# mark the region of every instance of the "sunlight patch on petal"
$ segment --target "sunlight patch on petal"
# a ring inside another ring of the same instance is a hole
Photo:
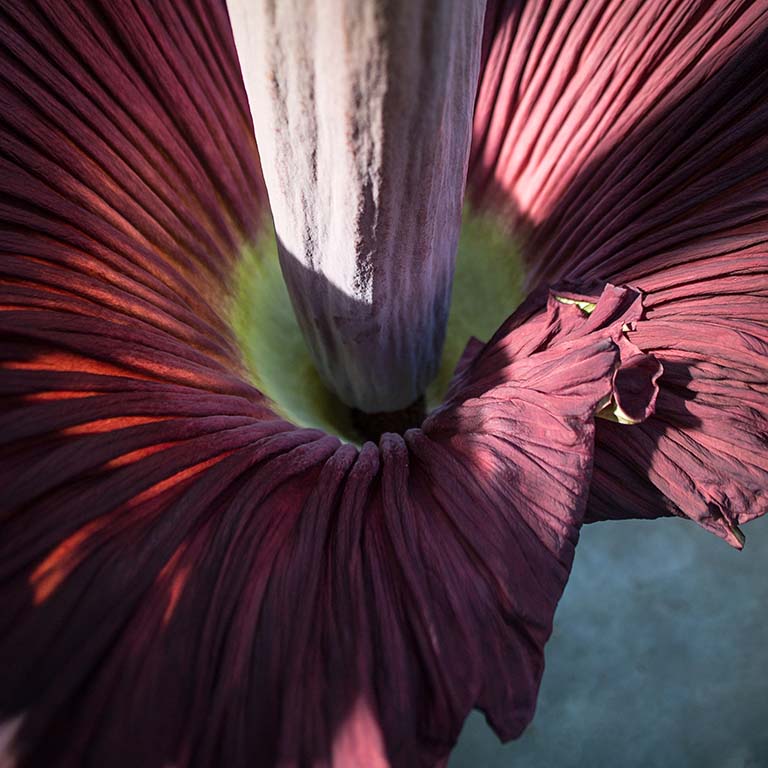
[[[331,765],[335,768],[356,768],[363,765],[372,768],[390,768],[382,738],[382,734],[370,707],[362,697],[354,705],[352,710],[337,732],[333,742]]]
[[[14,740],[23,722],[24,715],[20,715],[10,720],[0,722],[0,768],[16,768],[17,762],[14,753]]]

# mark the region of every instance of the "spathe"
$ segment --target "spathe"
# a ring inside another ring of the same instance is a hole
[[[257,159],[223,6],[153,7],[75,5],[4,8],[1,148],[3,205],[2,417],[0,536],[0,710],[20,765],[54,766],[86,760],[109,765],[227,765],[342,760],[359,748],[360,734],[394,765],[431,765],[445,757],[470,706],[480,706],[503,738],[516,736],[531,718],[553,612],[565,584],[589,492],[595,415],[615,393],[623,350],[653,377],[657,369],[639,350],[653,350],[665,364],[657,411],[682,418],[669,393],[694,391],[674,367],[673,347],[697,354],[677,315],[723,331],[690,369],[706,394],[700,415],[703,424],[724,411],[728,435],[739,418],[752,425],[766,404],[760,374],[766,300],[760,263],[760,167],[736,184],[726,175],[701,213],[704,273],[676,298],[677,267],[659,260],[654,282],[642,271],[647,247],[619,240],[601,249],[572,233],[606,235],[614,208],[595,208],[594,220],[548,215],[538,234],[540,274],[568,275],[578,296],[600,270],[559,270],[557,256],[586,265],[618,253],[616,272],[646,291],[647,320],[617,311],[638,293],[609,286],[591,315],[542,289],[484,347],[473,345],[446,403],[419,430],[356,450],[333,437],[282,422],[242,375],[236,347],[220,310],[237,248],[257,230],[263,211]],[[756,430],[746,432],[731,495],[751,515],[749,486],[766,458]],[[700,305],[708,268],[730,300]],[[714,389],[724,360],[739,371],[725,398]],[[741,138],[758,134],[736,132],[725,156],[727,168],[741,168]],[[639,509],[659,492],[642,477],[630,486]],[[624,172],[618,148],[600,177],[609,188]],[[633,165],[637,191],[633,237],[642,232],[641,165]],[[760,85],[745,81],[746,92],[725,104],[760,103]],[[741,111],[734,106],[712,129],[711,137]],[[728,454],[712,430],[706,449]],[[703,483],[687,499],[724,490]],[[574,189],[562,198],[575,207],[585,192]],[[729,216],[708,222],[719,199]],[[678,241],[681,270],[690,261],[682,238]],[[680,493],[661,487],[678,507]],[[640,163],[642,141],[629,159]]]

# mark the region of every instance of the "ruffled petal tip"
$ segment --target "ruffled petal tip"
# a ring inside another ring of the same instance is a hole
[[[621,362],[614,373],[611,400],[597,413],[598,417],[626,425],[641,423],[653,415],[659,390],[658,381],[663,373],[663,367],[659,360],[641,350],[627,338],[627,333],[634,330],[643,313],[642,293],[636,289],[616,286],[609,283],[599,290],[593,286],[579,291],[555,289],[551,295],[557,301],[577,307],[590,318],[587,326],[612,327],[612,337],[618,346]]]
[[[595,334],[613,340],[618,352],[618,361],[611,380],[611,391],[596,413],[598,417],[622,424],[638,424],[653,415],[659,391],[658,382],[663,373],[663,367],[658,359],[640,349],[627,338],[627,333],[633,330],[643,311],[641,293],[633,288],[616,286],[609,284],[593,284],[577,290],[571,285],[550,289],[546,294],[546,310],[537,314],[535,308],[542,305],[544,292],[538,291],[508,320],[494,338],[498,342],[505,331],[516,330],[515,340],[528,334],[529,340],[546,328],[549,335],[555,327],[558,344],[565,338],[574,339]],[[469,340],[458,363],[446,399],[450,400],[460,390],[462,379],[483,349],[484,344],[474,337]],[[517,348],[515,355],[527,354],[535,348],[528,343]]]
[[[768,404],[765,381],[765,362],[768,346],[759,338],[760,328],[754,321],[722,321],[703,314],[686,317],[679,312],[665,316],[656,309],[650,318],[641,320],[628,335],[630,341],[662,360],[664,367],[655,404],[655,417],[627,428],[602,419],[597,423],[595,465],[587,520],[639,518],[650,519],[667,515],[688,518],[740,550],[745,541],[739,526],[768,512],[768,454],[765,439],[768,428]],[[736,331],[727,325],[740,325]]]
[[[558,289],[553,292],[556,301],[576,307],[590,319],[585,328],[592,324],[613,324],[613,338],[620,352],[620,364],[613,375],[613,387],[609,402],[598,411],[597,442],[592,498],[587,513],[588,522],[594,513],[594,499],[604,497],[605,469],[623,476],[623,493],[616,486],[610,497],[611,511],[605,518],[636,516],[614,508],[618,499],[627,500],[631,510],[635,498],[648,495],[648,477],[658,477],[657,486],[665,495],[657,493],[647,501],[648,517],[657,517],[669,512],[690,518],[737,549],[743,548],[745,537],[738,525],[765,513],[768,502],[765,490],[761,490],[755,482],[730,480],[714,464],[706,468],[699,444],[705,442],[695,433],[702,428],[694,419],[687,425],[698,439],[684,448],[669,429],[675,421],[680,422],[686,411],[678,407],[674,413],[663,407],[659,418],[648,420],[655,413],[665,369],[657,357],[641,350],[632,340],[644,338],[637,328],[644,325],[642,296],[639,291],[606,284],[599,298],[596,288],[585,288],[580,291]],[[630,453],[639,433],[625,428],[642,424],[646,434],[657,434],[658,446],[643,442],[633,457]],[[614,462],[605,449],[606,443],[624,455],[624,461]],[[635,468],[649,462],[651,470],[637,479],[634,474]],[[676,360],[669,364],[672,378],[679,366]],[[710,439],[708,448],[718,448],[717,442]],[[681,338],[680,347],[684,350],[687,345]],[[669,460],[669,453],[674,455],[675,465]],[[610,443],[603,437],[610,434]]]

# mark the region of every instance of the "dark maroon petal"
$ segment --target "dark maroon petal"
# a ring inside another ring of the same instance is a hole
[[[443,512],[430,525],[429,542],[447,547],[451,529],[463,544],[473,568],[462,567],[454,596],[470,587],[474,568],[494,590],[496,616],[490,609],[481,634],[466,633],[468,638],[481,640],[476,654],[467,649],[464,666],[485,659],[476,703],[502,738],[517,737],[532,716],[543,664],[542,648],[550,633],[552,616],[569,573],[584,506],[584,484],[590,476],[590,449],[595,411],[612,396],[613,374],[621,363],[614,337],[621,333],[628,307],[634,306],[634,292],[608,286],[596,302],[595,321],[578,307],[560,302],[552,294],[544,312],[533,313],[533,299],[503,325],[492,340],[459,368],[450,402],[427,419],[422,431],[407,432],[406,439],[419,466],[427,473],[433,498]],[[488,606],[488,598],[468,600],[477,610]],[[503,631],[498,621],[501,616],[509,627]],[[450,524],[443,534],[439,523]]]
[[[553,613],[567,579],[589,491],[596,413],[616,393],[626,332],[639,308],[636,292],[607,286],[590,314],[553,296],[537,295],[465,364],[448,401],[419,429],[356,449],[315,430],[300,429],[274,417],[260,393],[244,382],[223,311],[226,280],[237,249],[258,225],[258,168],[225,14],[222,5],[26,4],[4,6],[0,125],[2,201],[0,335],[0,488],[0,728],[20,766],[199,767],[347,763],[429,767],[445,759],[471,706],[480,706],[503,738],[518,736],[533,714]]]
[[[367,764],[434,765],[448,753],[471,706],[480,706],[503,738],[518,736],[533,714],[553,612],[568,576],[589,486],[595,412],[610,394],[620,354],[614,339],[623,315],[600,312],[615,322],[595,328],[579,308],[552,300],[536,324],[513,321],[477,357],[504,363],[501,378],[472,365],[452,401],[418,429],[357,450],[323,434],[275,421],[256,393],[224,372],[218,362],[168,334],[145,330],[142,317],[100,311],[100,317],[45,308],[48,293],[31,291],[28,310],[2,313],[5,346],[1,477],[4,492],[0,544],[0,710],[7,721],[23,718],[12,748],[25,765],[250,765],[306,764],[364,754]]]
[[[588,519],[685,515],[739,546],[741,535],[736,526],[768,510],[766,347],[768,340],[768,84],[762,75],[768,65],[768,8],[762,3],[723,0],[689,3],[518,3],[501,1],[490,6],[486,36],[486,65],[479,90],[469,187],[478,200],[504,210],[510,222],[528,235],[529,283],[601,280],[637,286],[645,295],[646,318],[629,337],[632,344],[657,359],[664,369],[654,418],[631,428],[598,422],[595,473]],[[645,366],[633,364],[616,378],[641,375],[630,387],[642,392],[652,378]],[[627,408],[641,415],[636,403],[623,403]]]
[[[39,257],[44,267],[61,266],[79,280],[93,258],[102,262],[100,278],[162,309],[162,303],[184,298],[187,325],[218,322],[205,302],[219,288],[239,244],[260,223],[259,202],[262,197],[257,157],[226,12],[222,3],[131,7],[83,2],[30,4],[7,2],[0,22],[3,45],[0,51],[2,117],[0,179],[5,251]]]
[[[532,716],[554,610],[568,575],[589,486],[595,412],[610,394],[619,357],[616,324],[585,333],[581,310],[554,302],[531,329],[515,322],[478,356],[500,369],[467,370],[448,405],[419,430],[356,450],[331,437],[277,420],[257,391],[242,380],[237,353],[222,314],[225,280],[239,244],[254,231],[259,191],[256,158],[222,7],[18,6],[4,9],[2,99],[3,197],[0,400],[0,728],[19,766],[210,767],[334,764],[431,766],[445,759],[471,706],[481,706],[504,738],[518,735]],[[512,350],[527,345],[531,353],[512,360]]]
[[[533,715],[553,613],[567,579],[586,503],[591,471],[595,413],[611,395],[620,357],[617,340],[636,303],[633,292],[607,287],[591,315],[554,298],[527,323],[524,309],[467,363],[450,400],[419,429],[356,449],[324,434],[278,422],[257,393],[230,371],[227,349],[190,333],[182,322],[149,323],[143,304],[124,299],[100,276],[101,261],[93,258],[81,279],[96,292],[89,301],[71,289],[62,267],[49,266],[57,291],[36,284],[38,261],[28,256],[29,284],[8,283],[4,289],[0,484],[4,490],[0,535],[0,707],[3,721],[17,729],[11,748],[23,766],[213,766],[345,764],[431,766],[445,759],[471,706],[479,706],[503,738],[518,736]]]

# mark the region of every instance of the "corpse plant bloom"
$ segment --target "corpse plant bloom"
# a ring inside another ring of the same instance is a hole
[[[768,179],[768,12],[763,2],[527,2],[469,3],[344,2],[231,4],[238,49],[221,3],[75,3],[3,3],[0,132],[2,204],[2,501],[0,523],[0,712],[5,763],[22,766],[433,766],[444,761],[470,708],[480,708],[502,739],[518,736],[532,718],[546,643],[583,520],[679,514],[741,546],[739,525],[766,511],[768,481],[766,356],[768,333],[766,186]],[[486,342],[469,340],[442,403],[412,427],[361,445],[282,419],[279,392],[270,400],[252,384],[227,314],[239,257],[258,239],[266,202],[249,114],[253,113],[286,278],[302,330],[322,375],[369,433],[413,421],[426,386],[439,368],[465,175],[475,204],[496,212],[525,250],[527,298]],[[251,101],[241,84],[239,52]]]

